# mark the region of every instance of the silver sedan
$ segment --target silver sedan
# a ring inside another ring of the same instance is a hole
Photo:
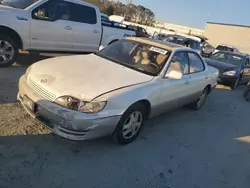
[[[96,54],[61,57],[44,60],[34,64],[28,68],[25,74],[20,78],[19,87],[18,99],[29,114],[41,122],[56,134],[67,139],[76,140],[83,140],[112,135],[115,141],[121,144],[128,144],[137,138],[146,120],[157,115],[172,109],[187,105],[196,110],[200,109],[204,103],[207,96],[216,85],[218,76],[218,70],[208,66],[202,59],[199,54],[192,50],[175,44],[162,42],[149,39],[135,38],[129,38],[113,43]]]

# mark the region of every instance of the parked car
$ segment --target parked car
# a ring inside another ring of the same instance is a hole
[[[205,57],[210,57],[213,53],[215,50],[215,48],[210,44],[206,42],[206,43],[203,44],[201,48],[201,55]]]
[[[243,94],[243,96],[245,99],[245,100],[249,102],[250,100],[250,80],[249,80]]]
[[[29,67],[24,75],[20,78],[18,99],[26,110],[34,117],[40,121],[55,133],[65,138],[75,140],[83,140],[110,135],[120,144],[126,144],[132,142],[139,134],[144,124],[145,120],[167,111],[184,105],[188,105],[195,110],[199,110],[205,102],[207,96],[216,85],[218,76],[218,70],[208,66],[202,59],[199,54],[192,50],[175,44],[162,42],[143,38],[128,38],[112,44],[95,54],[63,57],[44,60],[34,64]]]
[[[156,32],[154,32],[151,38],[153,39],[160,40],[164,40],[169,34],[160,33]]]
[[[219,83],[230,86],[233,90],[234,89],[241,83],[247,83],[250,78],[250,57],[249,55],[230,52],[223,51],[219,51],[211,55],[209,59],[205,59],[208,65],[212,66],[218,69],[220,73],[218,81]]]
[[[240,53],[240,52],[236,47],[228,45],[220,44],[222,45],[218,45],[214,51],[214,53],[220,51],[226,51],[231,52]]]
[[[150,36],[147,32],[146,29],[142,28],[144,27],[136,26],[129,26],[134,29],[135,29],[136,33],[136,37],[143,37],[148,38]]]
[[[106,24],[104,23],[109,24],[110,23],[110,19],[109,19],[108,15],[101,13],[101,19],[102,23],[103,23]]]
[[[162,40],[165,41],[170,42],[182,45],[183,46],[189,47],[190,48],[194,50],[199,53],[202,51],[200,51],[201,49],[201,43],[198,41],[194,39],[179,35],[170,35],[172,34],[168,35]]]
[[[129,28],[116,26],[113,24],[102,25],[100,10],[94,5],[78,0],[71,1],[61,0],[17,0],[5,0],[1,2],[0,9],[0,38],[1,44],[0,63],[0,67],[9,66],[17,59],[19,49],[33,52],[70,53],[97,52],[100,45],[106,46],[116,41],[128,36],[135,36],[135,31]]]

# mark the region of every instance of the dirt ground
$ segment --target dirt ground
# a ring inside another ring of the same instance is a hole
[[[55,136],[28,115],[16,101],[18,79],[25,71],[27,65],[39,59],[32,59],[22,56],[18,61],[18,65],[13,67],[0,69],[0,188],[41,188],[45,187],[56,188],[66,188],[71,187],[78,188],[148,188],[250,188],[250,141],[249,104],[243,100],[242,94],[244,85],[235,91],[226,90],[224,87],[215,89],[208,99],[202,111],[196,112],[183,108],[152,119],[146,125],[139,139],[129,145],[121,147],[116,145],[108,138],[93,141],[77,142],[68,141]]]

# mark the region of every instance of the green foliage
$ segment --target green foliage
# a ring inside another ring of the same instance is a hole
[[[110,16],[111,15],[117,15],[125,17],[125,20],[128,21],[140,24],[152,26],[154,24],[155,20],[155,14],[149,9],[143,6],[139,5],[137,6],[133,4],[127,4],[127,5],[120,2],[119,1],[117,2],[106,0],[83,0],[85,1],[93,4],[99,7],[101,12],[106,14]]]

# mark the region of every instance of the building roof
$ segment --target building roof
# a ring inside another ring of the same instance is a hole
[[[241,27],[245,27],[250,28],[250,26],[244,25],[231,24],[223,23],[209,22],[207,22],[207,24],[211,24],[220,25],[230,26]]]
[[[178,44],[167,42],[159,40],[147,38],[135,37],[131,37],[127,38],[127,39],[143,43],[147,44],[161,48],[166,49],[172,51],[174,51],[176,49],[188,49],[188,48]]]

